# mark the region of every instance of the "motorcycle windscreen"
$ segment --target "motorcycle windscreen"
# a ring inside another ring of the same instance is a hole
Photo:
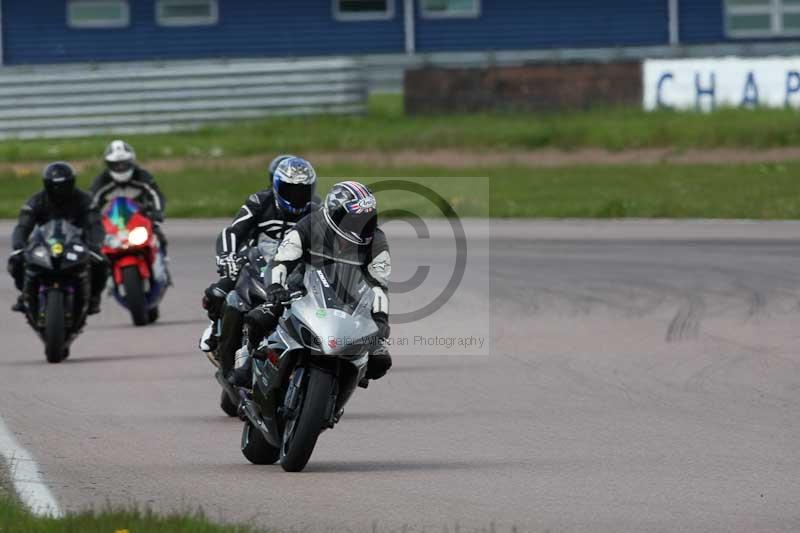
[[[51,245],[57,242],[63,243],[67,243],[81,240],[82,230],[63,219],[54,219],[36,228],[29,242],[40,241],[37,243]]]
[[[125,197],[116,197],[111,202],[103,214],[112,224],[120,230],[125,230],[134,214],[141,210],[140,206],[132,199]]]
[[[26,248],[28,259],[38,266],[50,269],[54,268],[54,260],[58,262],[56,266],[68,268],[82,262],[85,258],[87,251],[81,238],[83,233],[81,229],[62,219],[55,219],[35,228],[30,237]]]
[[[323,297],[324,307],[343,311],[349,314],[353,314],[365,294],[370,288],[362,269],[360,265],[332,261],[325,263],[322,267],[313,269],[316,277],[314,281]]]

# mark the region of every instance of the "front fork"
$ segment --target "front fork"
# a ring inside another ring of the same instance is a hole
[[[308,381],[309,368],[304,367],[300,367],[295,370],[286,393],[283,404],[279,409],[279,414],[284,417],[287,421],[295,419],[303,413],[300,412]],[[334,384],[330,393],[324,416],[325,425],[322,429],[333,428],[339,417],[338,411],[341,407],[339,401],[339,396],[342,362],[337,360],[335,369],[325,369],[317,368],[318,371],[330,373],[333,370],[335,378]]]
[[[65,326],[68,332],[72,329],[74,320],[74,311],[75,288],[70,285],[63,287],[56,283],[52,285],[40,285],[38,289],[37,300],[38,305],[37,310],[37,327],[44,328],[46,323],[46,306],[47,294],[52,291],[62,291],[64,294],[64,314]]]

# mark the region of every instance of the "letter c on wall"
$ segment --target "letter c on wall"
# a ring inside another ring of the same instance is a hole
[[[659,77],[656,88],[656,108],[664,108],[671,109],[672,107],[664,102],[662,95],[662,90],[664,83],[668,80],[672,80],[675,78],[671,72],[665,72]]]

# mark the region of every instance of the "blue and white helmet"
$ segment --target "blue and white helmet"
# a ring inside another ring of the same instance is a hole
[[[279,164],[286,159],[297,157],[297,156],[289,154],[281,154],[274,158],[270,163],[268,167],[268,172],[270,183],[272,183],[276,171]]]
[[[308,210],[316,188],[316,173],[312,165],[304,159],[292,156],[284,159],[280,162],[274,172],[273,179],[273,187],[276,204],[280,209],[292,214],[301,214]]]

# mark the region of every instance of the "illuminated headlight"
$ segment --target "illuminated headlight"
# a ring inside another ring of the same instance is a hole
[[[143,244],[147,241],[149,236],[146,228],[141,226],[135,228],[129,233],[128,240],[131,245],[138,246]]]

